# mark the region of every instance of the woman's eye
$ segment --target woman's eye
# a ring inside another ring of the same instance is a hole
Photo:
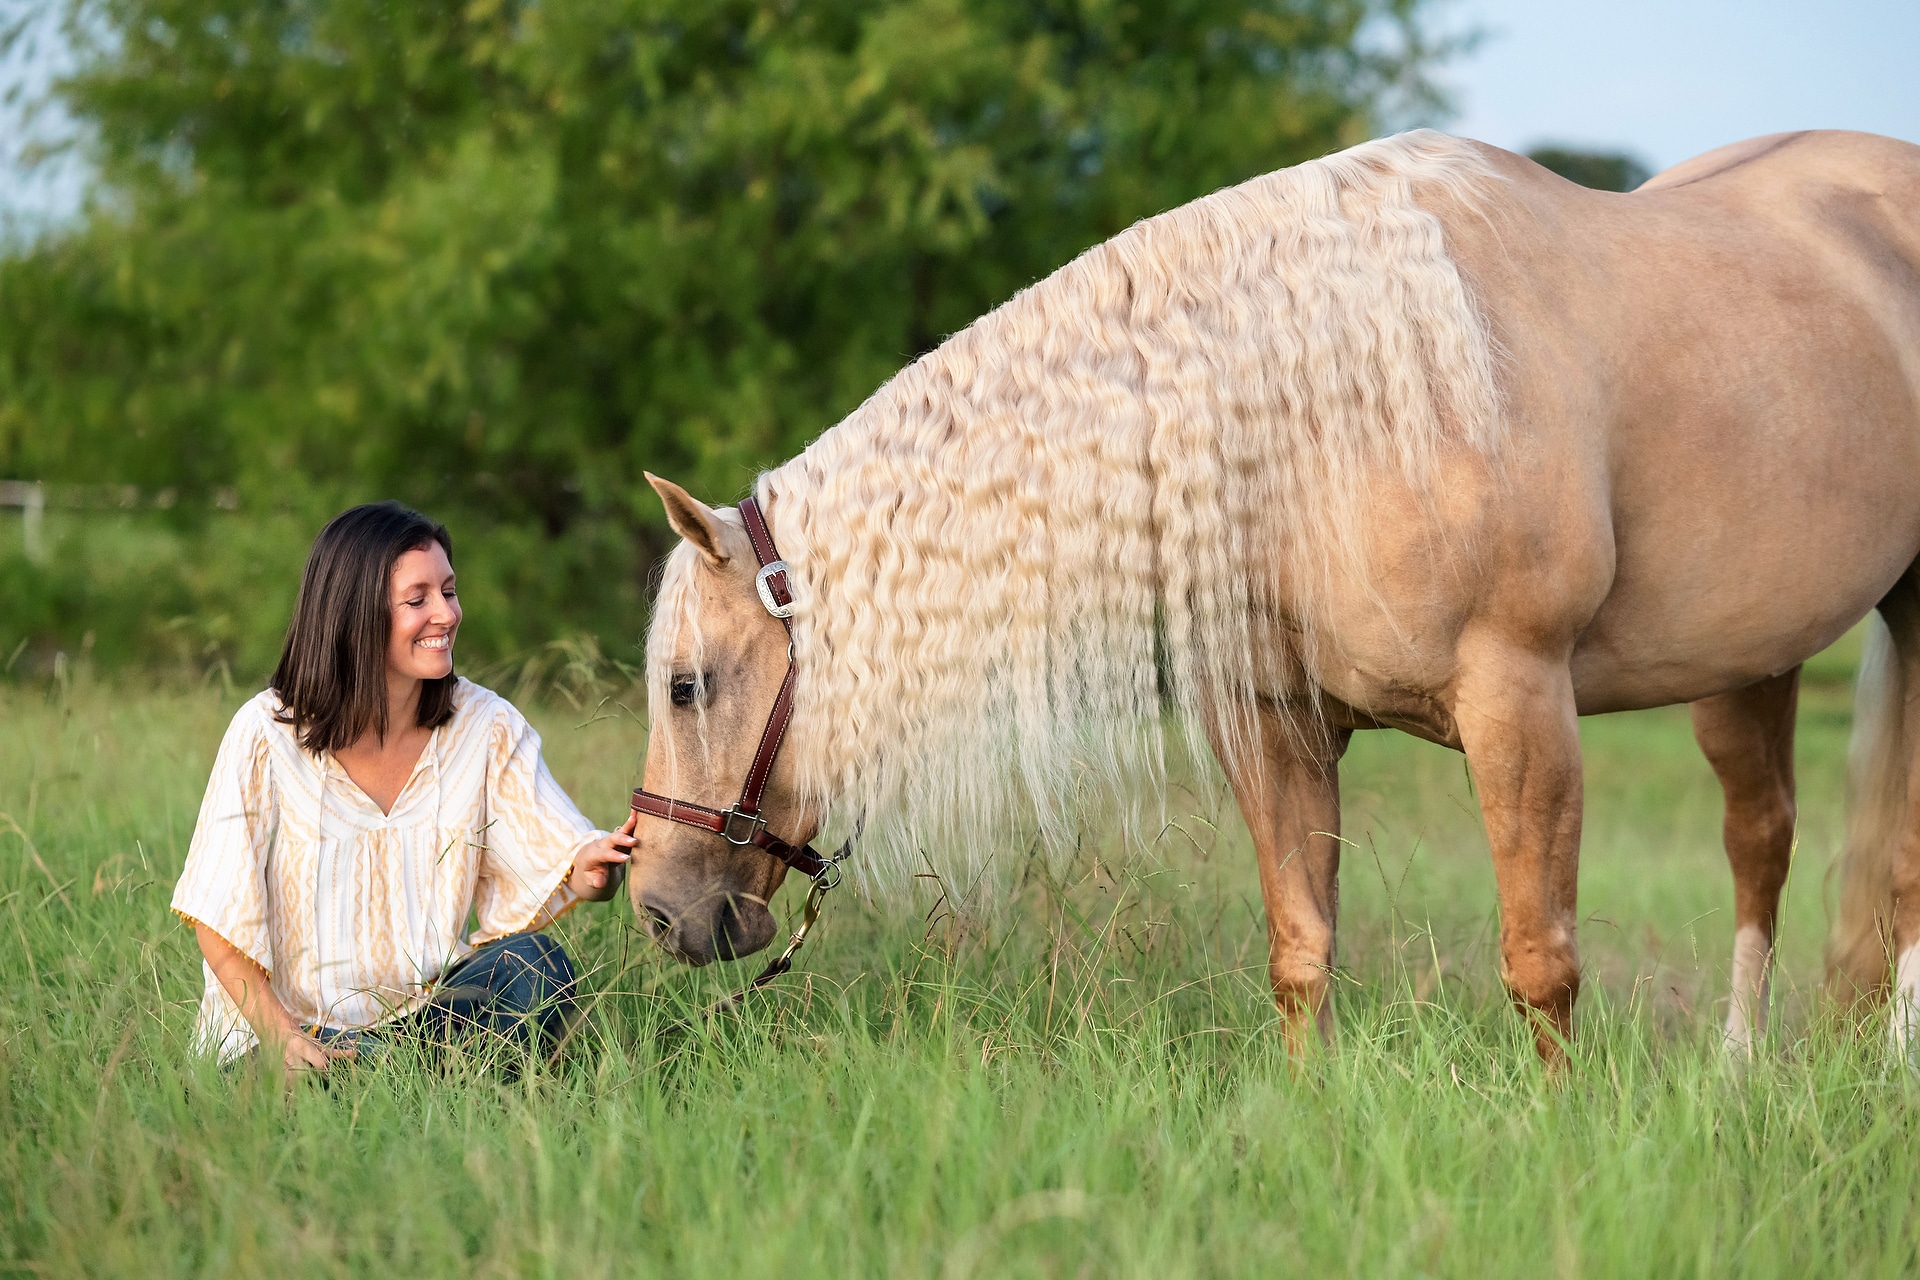
[[[421,598],[411,599],[405,602],[409,607],[418,608],[423,606],[425,602],[423,597]]]
[[[691,677],[675,677],[670,684],[670,698],[673,705],[683,707],[693,705],[696,693],[696,681]]]

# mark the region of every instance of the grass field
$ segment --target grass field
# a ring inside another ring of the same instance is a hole
[[[264,1075],[210,1070],[186,1051],[199,972],[191,936],[166,910],[216,743],[240,692],[64,682],[0,690],[0,1272],[70,1275],[735,1276],[1895,1275],[1920,1266],[1920,1086],[1881,1060],[1877,1037],[1844,1038],[1816,1015],[1823,875],[1836,841],[1848,707],[1844,655],[1821,666],[1802,703],[1802,849],[1789,890],[1775,1037],[1750,1069],[1730,1071],[1715,1053],[1732,931],[1716,789],[1678,709],[1589,721],[1582,944],[1588,976],[1575,1063],[1562,1081],[1544,1080],[1497,987],[1493,882],[1460,757],[1390,734],[1363,735],[1349,756],[1338,1049],[1301,1071],[1280,1054],[1263,985],[1255,880],[1245,833],[1209,783],[1175,797],[1194,813],[1144,857],[1087,856],[1060,876],[1024,862],[998,905],[920,883],[912,903],[867,906],[844,894],[796,974],[740,1019],[677,1032],[674,1020],[741,974],[679,970],[636,942],[627,905],[577,912],[561,927],[597,996],[581,1051],[511,1083],[477,1066],[436,1074],[394,1062],[286,1096]],[[532,710],[557,776],[599,822],[620,817],[642,736],[634,722],[590,717],[563,702]]]

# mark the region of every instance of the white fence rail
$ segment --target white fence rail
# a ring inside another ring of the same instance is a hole
[[[148,493],[133,485],[49,485],[38,481],[0,480],[0,508],[16,507],[22,510],[23,543],[27,559],[34,564],[45,563],[47,555],[44,525],[46,508],[50,505],[65,509],[106,510],[171,509],[180,500],[177,489],[167,488]],[[235,510],[238,506],[237,493],[228,487],[214,492],[213,505],[220,510]]]

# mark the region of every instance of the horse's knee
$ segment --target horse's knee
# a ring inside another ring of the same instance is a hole
[[[1531,1011],[1546,1016],[1563,1035],[1570,1028],[1571,1012],[1580,990],[1581,976],[1576,949],[1571,937],[1550,937],[1510,941],[1503,947],[1502,980],[1515,1001]]]
[[[1269,966],[1270,981],[1284,1036],[1291,1055],[1298,1059],[1308,1057],[1316,1046],[1331,1043],[1333,1030],[1329,978],[1330,964],[1276,959]]]
[[[1273,985],[1273,1000],[1284,1016],[1312,1021],[1327,1004],[1327,980],[1332,972],[1332,936],[1328,935],[1323,944],[1295,942],[1276,942],[1267,964],[1267,981]]]
[[[1277,962],[1269,967],[1270,980],[1276,1003],[1283,1013],[1317,1014],[1325,1002],[1329,986],[1327,967],[1316,965]]]
[[[1277,928],[1270,940],[1269,975],[1276,999],[1284,1009],[1295,1007],[1316,1011],[1324,1000],[1334,959],[1335,936],[1330,921],[1295,919],[1286,922],[1287,928]]]

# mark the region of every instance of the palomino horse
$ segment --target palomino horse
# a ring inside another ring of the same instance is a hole
[[[1920,370],[1920,148],[1863,134],[1805,133],[1741,143],[1679,166],[1627,196],[1584,190],[1500,149],[1420,131],[1262,177],[1140,223],[1070,263],[912,364],[753,491],[769,545],[750,544],[742,512],[710,509],[667,481],[653,480],[684,543],[669,557],[647,647],[654,726],[644,769],[655,821],[641,823],[631,886],[637,911],[667,948],[692,963],[759,950],[775,930],[766,903],[786,870],[766,849],[857,818],[865,832],[855,874],[898,872],[923,848],[965,858],[1025,822],[1056,843],[1083,788],[1158,768],[1163,715],[1212,745],[1252,833],[1269,920],[1271,984],[1293,1044],[1330,1027],[1340,815],[1337,764],[1354,730],[1394,727],[1466,753],[1481,804],[1501,901],[1501,975],[1549,1061],[1562,1054],[1581,977],[1574,940],[1583,790],[1577,716],[1685,702],[1724,789],[1738,919],[1729,1040],[1744,1045],[1764,1015],[1774,924],[1792,839],[1791,741],[1799,664],[1877,606],[1886,625],[1861,684],[1867,762],[1833,969],[1848,985],[1876,987],[1896,948],[1903,1037],[1920,993],[1920,827],[1905,784],[1920,730]],[[720,814],[749,772],[754,801]]]

